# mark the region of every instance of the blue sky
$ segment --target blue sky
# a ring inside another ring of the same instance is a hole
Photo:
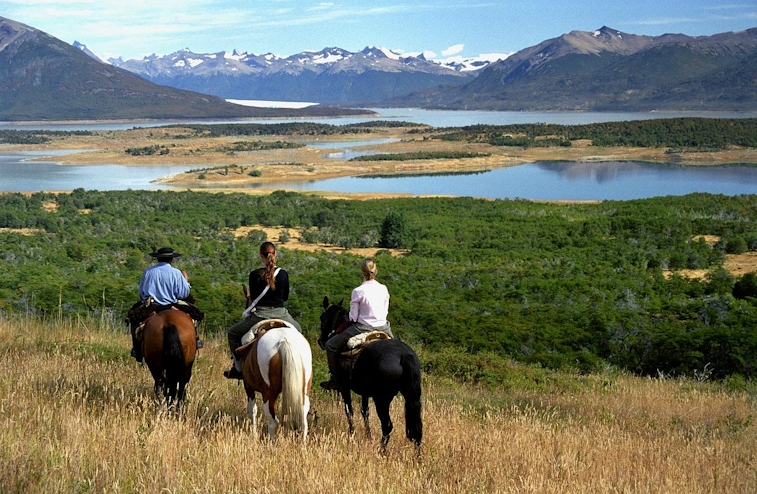
[[[0,0],[0,15],[31,26],[69,43],[78,41],[102,57],[140,58],[153,53],[164,55],[186,48],[198,53],[239,50],[257,54],[270,53],[285,56],[303,51],[335,46],[356,52],[371,44],[407,54],[427,53],[431,58],[472,57],[489,53],[508,54],[574,30],[592,31],[605,25],[630,34],[653,35],[680,33],[695,36],[757,28],[757,1],[720,2],[716,0],[531,0],[394,0],[375,2],[360,0],[312,1],[308,0],[92,0]]]

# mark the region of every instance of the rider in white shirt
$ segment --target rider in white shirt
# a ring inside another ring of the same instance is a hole
[[[331,380],[320,383],[321,387],[328,390],[338,389],[338,354],[343,351],[349,339],[357,334],[375,331],[383,331],[392,336],[390,325],[387,319],[390,297],[387,287],[376,280],[377,268],[375,262],[371,259],[365,259],[360,267],[363,278],[363,283],[352,291],[350,305],[349,318],[352,324],[344,330],[330,338],[325,344]]]

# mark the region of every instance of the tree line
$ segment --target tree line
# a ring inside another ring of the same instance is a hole
[[[591,140],[594,146],[667,147],[701,149],[724,149],[730,146],[757,147],[757,119],[752,118],[738,119],[687,117],[678,118],[608,122],[577,125],[538,124],[517,124],[500,126],[480,125],[444,129],[435,137],[445,140],[462,140],[470,142],[483,142],[498,146],[520,146],[569,145],[570,141],[584,139]]]
[[[754,276],[735,277],[722,268],[727,252],[757,250],[757,196],[728,196],[704,194],[591,204],[556,205],[517,200],[482,200],[470,198],[408,198],[361,201],[333,200],[283,191],[261,196],[183,191],[91,191],[78,189],[69,194],[0,194],[0,229],[0,255],[0,311],[50,317],[88,312],[120,320],[135,299],[141,271],[152,262],[148,253],[164,245],[184,253],[177,266],[190,272],[194,295],[207,315],[205,331],[221,332],[238,319],[243,303],[240,287],[251,269],[258,267],[257,248],[266,235],[258,229],[239,239],[232,232],[240,226],[277,226],[286,234],[308,241],[409,249],[406,256],[393,256],[383,249],[378,252],[379,277],[391,291],[390,319],[397,336],[422,350],[427,371],[457,374],[474,363],[483,375],[496,375],[499,363],[512,359],[551,368],[576,368],[587,371],[610,365],[642,374],[690,374],[708,367],[716,377],[757,375],[757,297]],[[346,299],[360,282],[360,256],[291,250],[282,247],[279,258],[293,280],[289,309],[311,339],[316,335],[322,298]],[[705,279],[688,279],[675,273],[680,268],[704,269],[709,273]],[[713,247],[700,236],[713,235],[721,239]]]

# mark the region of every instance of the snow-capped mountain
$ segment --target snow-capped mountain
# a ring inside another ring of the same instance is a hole
[[[658,36],[635,35],[604,26],[594,31],[573,31],[521,50],[502,61],[490,64],[468,83],[452,87],[434,88],[399,98],[384,105],[453,109],[519,111],[605,111],[716,110],[745,111],[757,108],[757,28],[708,36],[689,36],[682,34],[666,34]]]
[[[362,104],[381,101],[432,87],[469,82],[479,70],[504,57],[466,59],[458,58],[441,61],[428,60],[422,55],[403,55],[382,47],[368,46],[360,52],[352,52],[333,46],[319,51],[306,51],[285,57],[268,53],[260,55],[237,51],[208,54],[195,53],[187,48],[165,56],[151,55],[140,60],[133,59],[109,58],[107,62],[159,84],[206,93],[229,99],[292,101],[310,101],[329,104]],[[77,47],[98,59],[83,45],[77,42]]]
[[[0,121],[105,120],[144,119],[216,119],[259,118],[265,116],[354,114],[358,112],[345,109],[318,107],[294,111],[279,110],[273,111],[236,105],[217,97],[154,84],[125,70],[119,69],[96,60],[80,44],[76,47],[28,25],[0,16]]]

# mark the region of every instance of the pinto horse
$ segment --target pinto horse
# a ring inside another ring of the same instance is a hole
[[[369,398],[373,398],[376,412],[381,424],[382,432],[381,447],[385,453],[393,427],[389,411],[391,402],[399,392],[405,399],[405,427],[406,437],[415,444],[416,448],[420,447],[422,435],[421,398],[421,370],[419,358],[407,344],[395,339],[384,339],[371,342],[359,353],[351,371],[343,371],[339,376],[340,390],[349,424],[349,433],[354,434],[353,412],[351,390],[362,397],[361,412],[367,432],[370,438],[369,417]],[[324,349],[327,340],[336,333],[338,328],[349,321],[349,312],[342,306],[343,301],[332,305],[326,296],[323,301],[323,311],[321,315],[321,334],[318,340],[319,346]]]
[[[284,320],[270,319],[256,324],[242,340],[243,345],[234,352],[243,360],[242,369],[244,388],[248,397],[247,412],[255,429],[257,418],[257,405],[254,393],[261,393],[264,413],[268,420],[268,434],[271,439],[275,439],[279,423],[285,423],[294,431],[300,431],[305,442],[308,430],[307,417],[310,406],[310,394],[312,383],[312,358],[310,345],[302,334]],[[277,400],[280,395],[281,403],[277,409]]]
[[[154,390],[157,396],[160,390],[170,407],[175,400],[178,409],[186,397],[186,386],[190,379],[196,354],[196,334],[194,324],[190,316],[181,310],[173,309],[168,309],[153,314],[146,320],[142,336],[142,351],[144,359],[154,379]]]

